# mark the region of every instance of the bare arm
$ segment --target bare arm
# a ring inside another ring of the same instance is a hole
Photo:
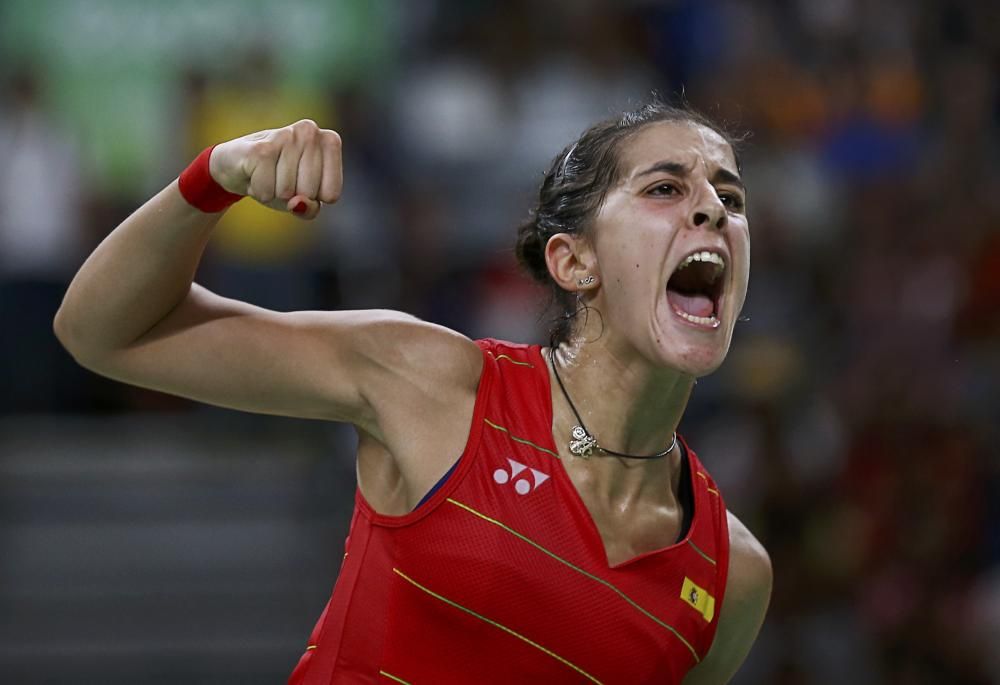
[[[729,513],[730,547],[730,564],[725,597],[720,611],[719,624],[713,644],[706,658],[687,675],[683,685],[722,685],[728,682],[736,673],[748,654],[761,628],[770,598],[773,576],[770,560],[764,548],[735,516]]]
[[[382,311],[278,313],[219,296],[193,283],[196,268],[220,214],[206,214],[186,204],[175,181],[130,216],[101,243],[74,278],[54,322],[57,336],[80,363],[97,372],[122,381],[228,407],[268,413],[351,421],[381,439],[376,407],[386,404],[382,395],[399,385],[419,391],[429,385],[421,375],[431,368],[446,387],[450,381],[464,392],[476,386],[478,350],[468,339],[402,314]],[[245,194],[273,207],[287,209],[306,203],[305,219],[315,217],[322,203],[336,202],[341,190],[340,136],[304,120],[285,128],[261,132],[219,145],[212,153],[210,168],[213,178],[229,191]],[[424,357],[442,361],[436,365],[422,362]]]

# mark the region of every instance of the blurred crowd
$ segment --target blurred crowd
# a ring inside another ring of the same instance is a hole
[[[103,381],[75,366],[51,336],[51,320],[71,275],[100,239],[207,144],[307,117],[342,133],[345,152],[345,196],[308,224],[244,201],[226,215],[198,278],[219,293],[278,309],[395,307],[473,335],[544,342],[547,329],[544,295],[517,272],[513,257],[514,226],[524,217],[549,159],[592,122],[642,103],[652,90],[684,98],[747,136],[743,149],[753,260],[749,298],[728,361],[717,374],[700,382],[681,428],[721,485],[729,504],[769,548],[776,572],[769,620],[739,683],[983,684],[1000,682],[1000,256],[1000,119],[998,5],[970,0],[771,0],[751,3],[732,0],[372,3],[343,1],[329,4],[350,17],[351,50],[327,50],[320,64],[288,58],[283,40],[262,29],[226,41],[227,59],[160,48],[163,62],[138,77],[158,83],[154,96],[116,103],[84,95],[68,103],[59,80],[77,77],[64,53],[39,46],[4,55],[0,101],[0,311],[7,326],[0,345],[0,412],[11,414],[198,410],[185,402]],[[28,3],[8,2],[0,18],[21,21]],[[123,78],[118,66],[95,79]]]

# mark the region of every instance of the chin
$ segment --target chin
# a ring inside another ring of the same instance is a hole
[[[666,301],[662,301],[650,330],[654,340],[651,360],[656,358],[658,365],[678,371],[693,378],[708,376],[719,368],[727,356],[732,338],[734,322],[727,316],[713,323],[688,321]]]
[[[729,347],[728,342],[724,345],[712,344],[676,344],[682,341],[667,341],[668,349],[660,349],[660,356],[662,363],[668,367],[695,378],[700,378],[711,374],[721,366],[727,355]]]

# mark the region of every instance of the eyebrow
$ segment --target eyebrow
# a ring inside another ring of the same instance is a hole
[[[637,174],[637,177],[645,176],[653,173],[664,172],[674,174],[683,177],[690,175],[690,169],[684,165],[678,162],[666,161],[661,161]],[[710,180],[712,184],[721,183],[730,183],[736,185],[746,194],[746,186],[738,175],[727,169],[723,168],[719,168]]]

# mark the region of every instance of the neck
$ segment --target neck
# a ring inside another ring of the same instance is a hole
[[[571,341],[553,350],[553,359],[566,391],[591,435],[604,447],[619,452],[635,455],[649,455],[661,452],[669,446],[688,401],[695,378],[671,369],[657,368],[635,355],[626,355],[616,351],[599,339],[594,342]],[[563,397],[559,414],[573,423],[577,423],[565,399]],[[635,467],[648,460],[635,460],[617,457],[627,466]]]

